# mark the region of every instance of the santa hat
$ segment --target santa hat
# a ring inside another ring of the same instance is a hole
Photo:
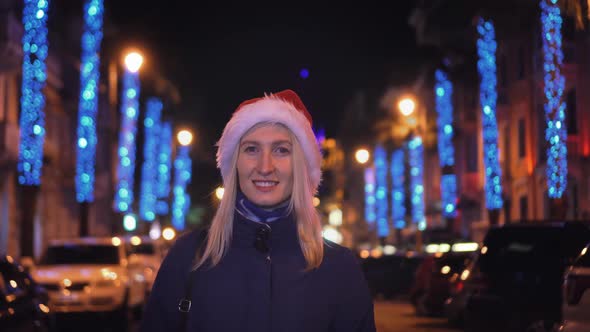
[[[249,100],[240,104],[225,127],[221,137],[217,143],[218,148],[216,157],[217,161],[217,166],[220,170],[224,181],[230,173],[235,170],[231,169],[231,159],[243,135],[251,128],[257,124],[263,122],[279,123],[289,128],[299,142],[304,154],[309,176],[314,190],[318,188],[321,178],[321,155],[319,147],[312,129],[312,118],[298,95],[293,90],[284,90],[280,92]]]

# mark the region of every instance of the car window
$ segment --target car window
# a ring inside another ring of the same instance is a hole
[[[155,251],[154,244],[150,243],[142,243],[138,245],[132,245],[128,246],[128,254],[135,254],[154,255]]]
[[[97,265],[108,264],[112,264],[116,265],[120,263],[118,247],[111,245],[82,245],[76,244],[72,245],[52,246],[48,247],[44,256],[40,263],[44,265],[81,264]]]

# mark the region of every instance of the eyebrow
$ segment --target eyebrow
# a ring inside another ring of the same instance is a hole
[[[288,140],[278,140],[280,141],[275,141],[271,142],[271,145],[275,146],[285,144],[292,145],[292,142]],[[246,145],[250,144],[251,145],[261,145],[261,142],[257,141],[249,140],[245,141],[243,141],[240,145],[240,147]]]

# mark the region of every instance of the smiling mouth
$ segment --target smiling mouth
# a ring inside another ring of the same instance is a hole
[[[265,188],[271,188],[276,186],[280,182],[276,181],[255,181],[254,179],[253,183],[256,187]]]

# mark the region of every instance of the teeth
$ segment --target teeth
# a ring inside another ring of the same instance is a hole
[[[271,181],[254,181],[254,184],[258,186],[265,187],[270,187],[276,185],[276,183]]]

